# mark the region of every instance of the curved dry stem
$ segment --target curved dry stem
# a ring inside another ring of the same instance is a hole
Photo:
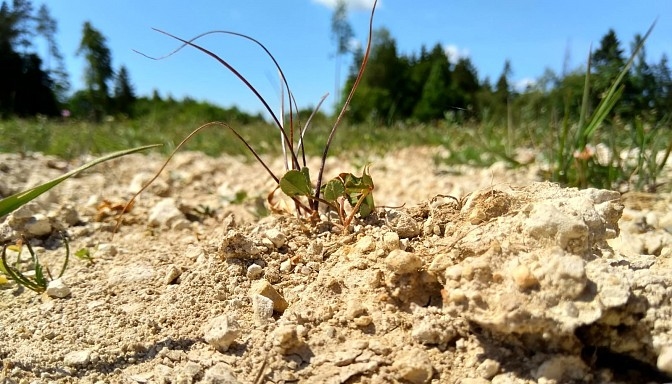
[[[233,31],[223,30],[213,30],[198,35],[188,40],[171,52],[161,57],[152,57],[136,50],[132,50],[141,55],[154,60],[161,60],[170,57],[189,45],[196,40],[211,34],[215,34],[218,33],[231,35],[243,38],[251,41],[260,46],[273,62],[280,75],[283,82],[288,91],[288,96],[290,104],[290,122],[291,124],[292,110],[298,114],[298,105],[283,71],[279,63],[271,52],[267,49],[265,45],[258,40],[248,35]],[[154,28],[153,29],[161,33],[166,33],[158,29]]]
[[[282,133],[284,139],[291,150],[292,156],[292,162],[297,169],[300,168],[297,157],[293,149],[293,143],[287,135],[283,128],[282,124],[270,106],[264,98],[252,84],[237,70],[225,60],[209,50],[198,45],[192,42],[194,40],[188,41],[164,31],[154,28],[153,29],[158,32],[164,34],[183,43],[183,46],[171,53],[167,56],[159,58],[154,58],[138,51],[135,52],[150,59],[157,60],[167,57],[175,53],[187,45],[191,46],[212,57],[225,67],[237,77],[251,90],[264,106],[267,111],[271,116]],[[270,52],[261,43],[250,37],[242,34],[226,31],[222,31],[222,33],[227,33],[246,38],[256,42],[258,44],[270,55]],[[277,62],[271,54],[272,60],[277,64]],[[283,81],[286,81],[283,74]],[[281,70],[278,64],[278,69]]]
[[[121,220],[124,213],[128,211],[130,207],[134,204],[135,199],[153,183],[163,171],[173,157],[189,140],[203,129],[214,125],[226,127],[239,138],[266,170],[276,183],[279,183],[279,179],[270,169],[258,154],[240,134],[232,127],[228,124],[223,122],[216,121],[204,124],[195,129],[185,138],[180,142],[170,154],[157,173],[137,192],[133,196],[125,205],[119,214],[113,233],[116,233],[121,224]]]
[[[318,175],[316,193],[315,197],[319,199],[320,191],[320,186],[322,182],[323,174],[327,156],[332,141],[336,131],[352,99],[362,77],[369,58],[371,48],[373,32],[373,22],[377,1],[378,0],[374,0],[373,8],[372,8],[369,25],[369,33],[366,50],[357,77],[349,94],[334,124],[330,133],[322,155],[321,163]],[[312,208],[317,209],[317,204]]]

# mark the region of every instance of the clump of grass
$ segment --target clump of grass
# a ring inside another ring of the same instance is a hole
[[[212,126],[225,127],[240,140],[276,183],[278,188],[293,201],[297,216],[310,218],[314,222],[319,216],[320,205],[324,205],[337,213],[341,224],[346,231],[356,214],[366,218],[375,208],[372,192],[375,186],[366,166],[361,177],[349,173],[342,173],[337,177],[323,184],[323,173],[329,150],[339,126],[361,79],[369,57],[373,28],[373,19],[377,2],[374,0],[369,25],[369,36],[366,49],[358,75],[348,96],[330,131],[322,152],[321,163],[315,184],[311,179],[306,160],[304,138],[313,117],[318,111],[326,96],[322,98],[303,126],[298,119],[299,111],[287,80],[277,60],[261,42],[247,35],[230,31],[213,31],[202,34],[190,40],[185,40],[163,31],[156,30],[181,42],[182,46],[165,56],[156,58],[141,54],[151,59],[160,60],[172,55],[187,46],[192,47],[215,59],[239,79],[259,100],[272,118],[279,132],[280,144],[285,162],[285,174],[280,178],[273,172],[247,140],[232,126],[224,122],[216,121],[205,124],[197,128],[180,142],[154,177],[128,202],[129,207],[138,195],[158,177],[176,152],[188,141],[204,128]],[[283,94],[279,116],[275,113],[266,100],[245,77],[225,60],[194,42],[198,39],[212,33],[231,35],[251,41],[260,47],[273,62],[278,71],[284,91],[286,88],[289,113],[287,122],[284,106],[285,98]],[[275,205],[272,191],[268,199],[271,206]],[[350,213],[346,209],[346,202],[350,207]]]
[[[616,184],[629,181],[633,175],[622,163],[615,139],[615,135],[610,135],[609,145],[612,150],[611,155],[601,161],[596,155],[594,146],[590,144],[622,95],[624,89],[623,80],[630,69],[635,59],[654,27],[654,23],[632,53],[626,64],[605,94],[593,112],[589,115],[589,104],[591,69],[591,53],[588,58],[581,109],[577,129],[573,131],[569,119],[569,112],[565,113],[558,144],[555,150],[555,158],[551,174],[551,179],[567,185],[582,188],[590,186],[605,188],[613,188]],[[647,152],[646,144],[651,141],[641,126],[635,125],[636,138],[631,145],[631,149],[637,148],[640,155]],[[637,170],[640,174],[640,180],[651,178],[655,180],[656,176],[662,169],[664,162],[645,168],[640,157]]]

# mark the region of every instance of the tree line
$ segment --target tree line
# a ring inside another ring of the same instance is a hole
[[[501,74],[493,84],[489,78],[480,80],[476,69],[469,58],[465,57],[451,61],[442,45],[437,43],[430,49],[423,45],[419,52],[409,55],[399,53],[396,42],[388,29],[380,28],[374,32],[371,51],[366,70],[349,107],[348,117],[351,121],[390,124],[398,122],[430,122],[444,119],[502,121],[513,111],[524,111],[533,118],[550,109],[578,116],[584,91],[585,66],[559,75],[549,69],[534,83],[520,90],[512,84],[512,64],[507,60],[504,64]],[[645,50],[641,48],[624,80],[625,87],[620,101],[615,109],[615,115],[624,118],[643,117],[651,121],[659,121],[672,112],[672,78],[667,56],[663,55],[658,62],[649,62]],[[626,65],[630,54],[625,51],[614,30],[610,29],[603,37],[598,48],[590,54],[591,70],[589,99],[595,106]],[[363,49],[357,48],[353,53],[354,61],[342,93],[345,97],[353,85],[364,56]],[[642,40],[642,35],[636,35],[631,44],[631,53]]]
[[[0,119],[16,116],[25,117],[39,115],[56,117],[63,115],[100,121],[107,115],[131,117],[154,113],[167,105],[183,113],[215,116],[219,113],[218,119],[228,118],[242,122],[259,121],[262,117],[247,114],[235,108],[222,109],[211,104],[187,98],[179,102],[169,97],[163,100],[156,90],[151,97],[137,97],[131,82],[129,70],[122,65],[115,69],[112,64],[112,53],[108,46],[106,37],[88,21],[83,24],[77,55],[83,57],[86,63],[83,76],[85,87],[70,94],[70,84],[63,57],[56,41],[57,23],[44,3],[36,11],[30,0],[3,1],[0,7]],[[48,51],[40,56],[36,42],[42,39]]]

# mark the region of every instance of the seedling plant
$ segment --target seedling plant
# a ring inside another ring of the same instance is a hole
[[[375,209],[373,194],[374,185],[368,166],[364,168],[362,176],[357,176],[351,173],[343,173],[323,184],[324,169],[331,143],[363,75],[370,53],[373,28],[373,19],[377,2],[375,0],[370,17],[367,47],[356,79],[350,92],[332,127],[324,147],[316,183],[312,181],[307,165],[304,147],[304,137],[312,119],[327,96],[322,98],[313,112],[302,127],[298,117],[298,107],[288,82],[281,67],[275,58],[261,42],[247,35],[230,31],[212,31],[197,36],[189,41],[160,30],[155,30],[181,42],[179,47],[164,57],[151,57],[139,52],[137,53],[154,60],[160,60],[171,56],[187,46],[194,48],[215,59],[232,73],[257,97],[271,117],[280,134],[280,143],[285,162],[285,173],[280,178],[275,174],[255,150],[235,128],[224,122],[209,122],[197,128],[179,143],[153,178],[128,202],[127,207],[157,178],[177,151],[198,132],[207,127],[214,126],[225,127],[240,140],[276,183],[278,189],[293,201],[295,211],[298,217],[306,217],[315,223],[319,218],[319,209],[322,204],[337,213],[341,224],[346,232],[357,213],[363,218],[371,214]],[[215,33],[236,36],[250,41],[259,46],[272,61],[280,76],[283,92],[286,88],[289,113],[286,119],[284,91],[279,115],[275,113],[266,100],[254,86],[237,70],[223,58],[195,43],[198,38]],[[268,201],[271,207],[277,207],[274,197],[275,190],[268,195]]]
[[[2,246],[2,265],[0,269],[8,278],[16,282],[20,285],[39,293],[45,292],[50,281],[55,280],[49,268],[44,266],[40,263],[39,259],[29,242],[22,239],[15,244],[10,246],[6,244]],[[33,267],[33,272],[32,276],[22,273],[19,267],[24,243],[30,254]],[[65,234],[61,234],[62,239],[66,248],[66,252],[63,264],[57,278],[62,277],[68,265],[70,253],[69,243]],[[13,266],[9,264],[7,258],[7,252],[8,248],[17,252],[16,260]]]

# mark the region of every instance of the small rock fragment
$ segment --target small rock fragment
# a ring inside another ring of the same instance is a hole
[[[404,274],[416,272],[422,267],[422,262],[420,258],[416,255],[412,253],[400,250],[393,250],[387,257],[385,261],[389,269],[398,274]]]
[[[264,296],[268,298],[273,301],[273,309],[278,312],[281,313],[285,311],[289,305],[282,295],[271,285],[269,281],[265,279],[261,279],[253,284],[250,290],[250,296],[257,294]]]
[[[254,317],[256,322],[261,325],[265,324],[268,320],[272,318],[273,314],[273,301],[267,297],[259,294],[253,294],[251,300],[252,298],[252,304]]]
[[[206,325],[204,331],[204,338],[206,342],[221,352],[225,352],[234,341],[237,338],[241,335],[241,329],[234,316],[221,315],[209,321]]]
[[[78,351],[74,351],[67,353],[64,357],[63,363],[68,366],[77,367],[85,366],[90,362],[91,356],[91,351],[87,350],[82,350]]]
[[[47,286],[46,293],[49,297],[64,298],[72,294],[70,289],[61,278],[59,278],[49,282]]]
[[[400,238],[412,238],[420,235],[422,231],[422,227],[414,220],[412,216],[407,213],[403,212],[392,212],[388,214],[388,216],[390,225]]]
[[[291,259],[288,258],[280,263],[280,265],[279,270],[284,273],[290,273],[292,270],[292,264]]]
[[[178,208],[174,199],[170,198],[165,198],[160,201],[150,210],[149,215],[148,222],[150,226],[159,227],[171,227],[172,224],[180,219],[185,219],[184,215]]]
[[[164,277],[164,284],[167,285],[172,284],[180,277],[182,273],[181,269],[176,266],[172,264],[169,266],[165,276]]]
[[[161,383],[170,382],[173,375],[173,371],[171,367],[163,364],[157,364],[153,370],[153,382],[159,382]]]
[[[419,343],[427,345],[435,345],[444,344],[454,340],[457,334],[454,328],[447,324],[437,324],[429,319],[423,319],[417,322],[414,322],[411,334],[411,337]]]
[[[400,378],[414,384],[422,384],[429,383],[433,375],[433,367],[426,353],[420,349],[414,349],[403,352],[393,364],[393,366]]]
[[[262,252],[262,247],[257,246],[254,241],[241,232],[234,230],[229,230],[222,239],[218,249],[219,254],[226,259],[233,258],[239,258],[248,259]]]
[[[36,236],[42,236],[47,235],[51,233],[53,228],[47,216],[43,214],[35,214],[34,216],[26,221],[23,228],[29,235]]]
[[[662,349],[658,357],[657,362],[657,367],[659,370],[668,374],[672,374],[672,346],[666,346],[662,348]]]
[[[240,383],[237,379],[233,373],[233,369],[227,364],[222,362],[219,362],[205,371],[205,374],[202,382],[208,384],[238,384]]]
[[[263,273],[263,269],[260,265],[256,264],[251,264],[247,269],[246,274],[247,278],[251,280],[254,280],[260,277]]]
[[[266,231],[265,235],[273,244],[276,248],[280,248],[281,247],[285,244],[286,240],[286,236],[279,230],[274,228]]]
[[[118,253],[117,248],[115,245],[108,243],[102,243],[98,245],[96,252],[96,256],[114,256]]]
[[[392,251],[400,248],[400,239],[399,235],[395,232],[386,232],[383,236],[383,247],[387,252]]]
[[[587,367],[583,361],[577,356],[556,356],[547,360],[539,366],[535,375],[537,379],[544,379],[555,382],[565,382],[582,379],[586,373]]]
[[[284,354],[293,349],[302,345],[302,342],[296,330],[296,326],[290,324],[286,325],[282,325],[273,332],[273,344],[280,352]]]
[[[372,236],[367,235],[358,240],[356,244],[355,245],[355,250],[359,252],[360,253],[364,254],[372,251],[375,250],[375,242]]]
[[[531,272],[527,266],[523,265],[518,265],[511,271],[511,275],[517,287],[521,290],[525,290],[533,287],[539,284],[539,282],[535,276]]]
[[[481,377],[488,380],[494,377],[499,371],[501,366],[499,362],[492,359],[485,359],[476,369],[477,374]]]

